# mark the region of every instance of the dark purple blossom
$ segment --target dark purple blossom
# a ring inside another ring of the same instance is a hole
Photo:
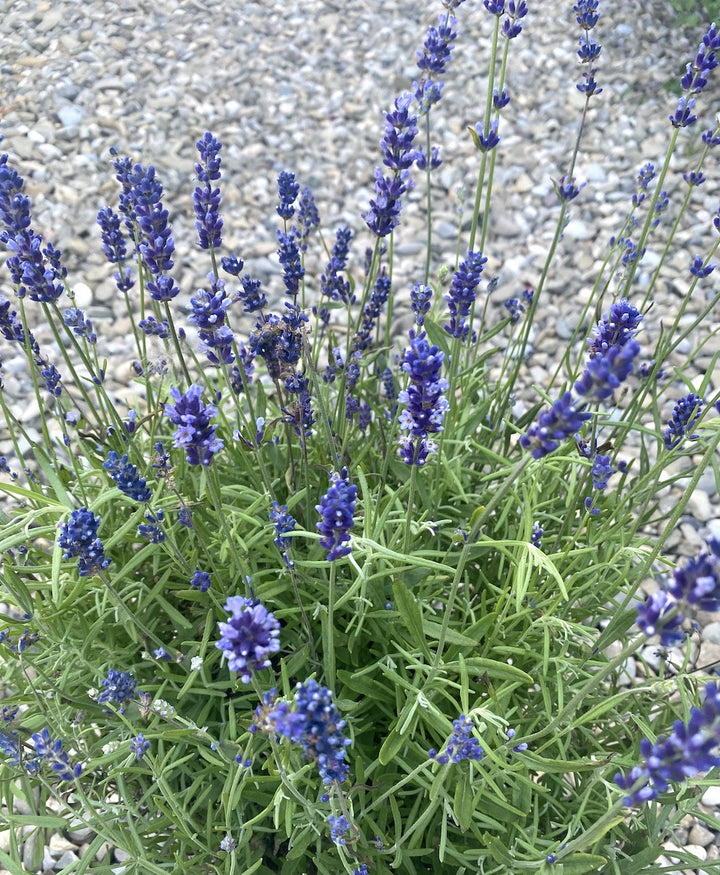
[[[615,782],[623,790],[628,791],[623,800],[626,806],[638,805],[655,798],[669,789],[671,783],[681,782],[702,772],[720,765],[720,758],[715,752],[720,742],[720,684],[713,682],[706,684],[704,702],[701,708],[692,707],[687,724],[681,720],[674,722],[672,734],[667,738],[660,736],[654,744],[644,737],[640,744],[641,764],[632,768],[626,775],[619,773],[615,776]]]
[[[708,80],[708,75],[714,68],[718,66],[717,53],[720,48],[720,35],[717,26],[714,22],[702,39],[695,57],[692,62],[687,64],[685,73],[680,81],[681,87],[685,92],[692,94],[699,94],[705,87]]]
[[[137,681],[129,672],[120,672],[115,669],[109,669],[107,676],[101,682],[103,689],[97,699],[99,704],[113,702],[120,706],[120,713],[122,713],[124,703],[134,700]]]
[[[515,324],[519,321],[522,314],[526,310],[524,305],[517,297],[512,297],[503,303],[503,305],[508,311],[511,323]]]
[[[542,543],[542,539],[544,532],[539,523],[536,521],[534,521],[530,539],[531,544],[539,549],[541,548]]]
[[[241,281],[242,289],[237,292],[238,297],[243,303],[243,312],[249,313],[262,310],[267,304],[267,300],[265,295],[261,288],[261,281],[248,276],[244,276]]]
[[[97,336],[93,329],[91,321],[85,318],[84,312],[80,309],[76,308],[67,308],[63,315],[63,321],[68,327],[72,328],[74,333],[80,337],[85,339],[88,343],[94,344],[97,340]]]
[[[710,550],[700,553],[697,557],[689,559],[683,567],[674,568],[673,576],[668,585],[668,592],[678,600],[707,612],[714,612],[720,610],[720,541],[712,539],[707,542]]]
[[[338,472],[332,472],[328,489],[315,509],[321,516],[316,526],[321,535],[320,544],[328,552],[327,561],[334,561],[351,553],[351,548],[348,544],[354,522],[353,518],[357,494],[357,486],[349,482],[347,470],[343,468]]]
[[[201,592],[207,592],[211,586],[211,579],[209,573],[204,571],[196,570],[193,575],[190,582],[193,587],[198,589]]]
[[[142,733],[138,733],[138,735],[131,739],[130,744],[129,744],[131,753],[135,756],[136,761],[142,759],[149,748],[150,742],[146,739]]]
[[[352,742],[342,734],[347,722],[341,718],[333,700],[333,694],[327,687],[321,686],[312,678],[303,683],[298,683],[294,697],[294,710],[290,710],[288,703],[280,702],[270,709],[266,720],[276,734],[287,738],[293,743],[299,743],[303,747],[305,758],[316,763],[324,784],[342,783],[347,779],[349,771],[345,748]]]
[[[331,839],[335,844],[343,846],[346,844],[346,835],[351,827],[350,823],[344,815],[339,816],[329,815],[328,822],[331,828]]]
[[[293,227],[288,235],[279,229],[277,233],[279,247],[277,251],[280,263],[283,268],[283,279],[288,293],[295,299],[299,291],[299,284],[305,273],[298,244],[299,232]]]
[[[309,381],[302,372],[298,372],[286,378],[285,383],[285,388],[289,395],[294,397],[289,398],[288,403],[283,409],[283,421],[291,425],[296,433],[303,441],[312,434],[312,427],[315,422],[315,417],[312,409],[309,388]]]
[[[61,253],[50,242],[44,249],[42,237],[30,228],[30,198],[23,194],[24,180],[8,164],[8,154],[2,154],[0,160],[0,241],[11,253],[6,262],[19,297],[29,296],[31,300],[43,303],[53,303],[61,296],[65,288],[64,281],[67,272],[61,263]]]
[[[155,336],[161,339],[165,339],[169,337],[169,323],[165,320],[158,321],[154,316],[148,316],[138,322],[138,327],[148,336]]]
[[[682,631],[683,615],[678,609],[678,604],[675,598],[664,590],[658,590],[646,598],[645,602],[637,607],[636,625],[648,638],[659,634],[662,645],[668,647],[677,645],[685,639],[685,635]]]
[[[226,322],[226,314],[232,302],[227,294],[224,279],[214,279],[211,274],[211,290],[198,289],[187,308],[190,312],[187,320],[198,328],[198,336],[201,342],[201,350],[205,353],[212,364],[232,364],[235,358],[232,348],[234,337]]]
[[[577,197],[581,189],[585,187],[585,183],[580,184],[580,186],[576,186],[574,177],[569,178],[564,176],[557,181],[553,181],[555,190],[558,197],[561,202],[569,202]]]
[[[694,107],[696,102],[694,98],[690,98],[683,96],[678,99],[678,105],[673,115],[668,117],[674,127],[681,128],[691,126],[697,120],[697,116],[693,114]]]
[[[382,237],[389,235],[399,223],[399,218],[401,211],[401,197],[413,186],[408,171],[404,171],[392,177],[384,177],[381,168],[377,167],[375,171],[376,182],[374,186],[376,197],[369,202],[370,209],[361,215],[375,236]]]
[[[433,291],[432,288],[421,283],[417,283],[411,290],[410,297],[411,308],[415,315],[415,321],[418,326],[423,326],[425,314],[431,309]]]
[[[598,322],[589,341],[591,359],[592,357],[605,355],[610,348],[622,346],[637,334],[637,330],[643,315],[627,299],[623,298],[611,306],[609,312],[603,315],[603,319]]]
[[[306,187],[301,191],[298,203],[298,209],[297,224],[300,231],[300,247],[303,252],[307,249],[307,239],[313,229],[320,225],[320,218],[315,201],[314,197],[310,189]]]
[[[445,297],[451,317],[449,323],[444,326],[446,331],[452,336],[464,342],[468,336],[470,327],[468,321],[477,296],[477,290],[487,258],[480,252],[469,251],[465,260],[461,262],[453,277],[450,290]]]
[[[112,264],[122,264],[127,257],[127,247],[126,238],[121,229],[121,219],[109,206],[98,211],[97,222],[101,229],[101,237],[106,260]]]
[[[383,271],[377,278],[373,287],[369,300],[364,309],[362,324],[353,344],[355,349],[362,351],[372,346],[372,337],[377,322],[389,298],[391,287],[391,278]]]
[[[219,179],[221,160],[218,155],[223,145],[209,132],[205,132],[204,136],[195,144],[200,156],[200,162],[195,164],[195,171],[202,185],[196,187],[193,193],[193,204],[196,217],[195,226],[198,232],[200,248],[205,250],[218,248],[222,242],[222,233],[223,222],[219,215],[221,196],[219,189],[211,184]]]
[[[411,113],[410,107],[412,103],[413,95],[406,93],[395,99],[394,109],[385,114],[385,134],[379,145],[384,155],[383,163],[393,171],[399,172],[409,169],[414,161],[413,144],[417,131],[417,117]]]
[[[698,170],[683,174],[683,179],[691,186],[698,186],[702,184],[706,181],[706,178],[702,171]]]
[[[439,102],[441,98],[444,85],[442,82],[435,82],[430,79],[426,79],[421,83],[413,82],[414,96],[418,106],[419,115],[422,116],[427,114],[433,105]],[[420,154],[423,150],[415,150],[416,162],[417,166],[420,166]]]
[[[447,381],[440,376],[444,353],[435,345],[430,345],[424,331],[417,334],[410,331],[410,345],[403,354],[402,370],[409,375],[410,383],[398,394],[398,401],[406,406],[399,419],[400,428],[409,433],[399,439],[401,459],[408,465],[422,466],[426,463],[428,454],[436,450],[435,442],[428,436],[442,431],[444,415],[450,406],[444,394],[448,387]]]
[[[86,508],[82,507],[70,513],[69,521],[62,525],[57,543],[62,550],[64,559],[78,558],[78,568],[80,576],[89,576],[100,570],[104,570],[110,564],[110,560],[105,556],[103,546],[97,534],[100,518]]]
[[[711,264],[704,265],[704,261],[701,255],[696,255],[690,267],[690,274],[699,278],[705,278],[715,269],[715,265]]]
[[[275,616],[257,601],[238,596],[230,596],[223,608],[230,614],[227,622],[218,622],[221,637],[215,646],[226,654],[229,670],[240,673],[242,683],[250,683],[252,673],[271,666],[269,656],[279,651],[280,647],[279,635],[280,625]]]
[[[677,448],[685,439],[696,440],[698,435],[689,433],[695,423],[700,418],[701,410],[704,405],[704,400],[693,392],[678,400],[674,407],[672,417],[666,429],[664,438],[666,449],[671,450]]]
[[[630,338],[623,346],[611,346],[605,354],[592,357],[587,363],[586,368],[580,379],[575,384],[574,388],[577,395],[588,396],[597,401],[601,401],[611,397],[615,390],[625,381],[632,371],[634,360],[640,352],[640,346],[634,338]]]
[[[138,233],[137,249],[152,278],[147,285],[151,297],[158,302],[170,302],[180,291],[166,272],[173,268],[174,243],[168,223],[168,212],[163,208],[162,201],[163,188],[156,176],[154,167],[145,168],[139,164],[132,166],[129,159],[117,159],[114,163],[117,178],[124,188],[120,196],[120,211],[125,214],[127,224],[132,234]]]
[[[304,339],[304,326],[308,321],[308,317],[297,306],[285,301],[286,311],[281,318],[275,314],[259,318],[254,331],[250,336],[249,343],[250,351],[253,357],[260,356],[265,362],[268,372],[272,379],[292,375],[298,362],[302,356]]]
[[[120,490],[134,500],[142,503],[150,500],[152,494],[146,483],[146,479],[139,476],[136,466],[129,463],[127,453],[120,457],[116,451],[111,450],[108,454],[108,459],[102,465],[108,472]]]
[[[144,515],[145,523],[142,523],[137,526],[137,532],[140,537],[146,538],[152,543],[162,543],[165,539],[165,533],[163,529],[164,518],[164,510],[158,509],[155,514],[148,510]]]
[[[473,734],[473,722],[462,713],[453,722],[453,732],[447,743],[444,753],[439,755],[433,748],[429,752],[429,757],[440,764],[455,763],[465,760],[478,760],[482,759],[484,752],[478,741]]]
[[[300,190],[300,186],[295,180],[295,174],[287,171],[281,171],[278,178],[278,183],[279,203],[276,209],[279,216],[286,221],[292,218],[295,212],[294,203],[298,196]]]
[[[352,239],[352,231],[346,227],[339,227],[336,232],[336,239],[333,245],[331,258],[325,271],[322,275],[320,289],[322,294],[334,301],[341,301],[346,304],[351,302],[351,294],[350,283],[343,275],[347,265],[348,251],[349,244]]]
[[[556,450],[564,440],[578,432],[584,422],[591,418],[591,413],[583,410],[582,405],[577,405],[570,392],[566,391],[552,406],[549,411],[545,411],[538,417],[538,421],[529,428],[525,434],[520,436],[520,443],[523,448],[531,450],[532,456],[537,459],[541,458]]]
[[[414,161],[413,141],[417,133],[417,117],[409,112],[414,95],[407,93],[396,98],[393,110],[385,114],[385,134],[380,144],[383,155],[383,163],[393,171],[393,175],[389,177],[384,176],[381,168],[375,168],[375,199],[370,199],[370,209],[363,216],[371,231],[378,237],[387,236],[398,225],[401,208],[401,197],[412,185],[408,172]]]
[[[496,110],[500,110],[510,103],[510,95],[505,87],[500,93],[496,87],[493,91],[493,105]]]
[[[509,0],[507,9],[508,15],[504,20],[501,30],[502,35],[507,39],[515,39],[522,31],[521,19],[526,16],[528,10],[525,0]]]
[[[646,192],[650,182],[656,177],[654,165],[650,162],[648,162],[641,167],[637,177],[638,187],[636,191],[633,195],[632,202],[635,207],[644,201]]]
[[[234,255],[223,257],[221,260],[221,264],[224,271],[230,275],[238,277],[244,267],[244,261],[233,254]]]
[[[423,50],[416,53],[418,58],[417,67],[429,74],[443,74],[450,57],[453,43],[458,35],[453,29],[456,24],[455,18],[441,13],[438,17],[438,27],[432,26],[428,28]]]
[[[487,135],[482,122],[477,122],[474,129],[469,129],[476,148],[483,152],[488,152],[497,146],[501,140],[498,135],[499,119],[493,119],[490,124]]]
[[[71,781],[80,776],[82,769],[81,764],[72,765],[67,754],[63,749],[63,744],[60,737],[53,741],[47,728],[43,728],[39,733],[33,733],[31,737],[37,756],[49,764],[60,780]]]
[[[215,453],[222,449],[224,445],[222,440],[215,437],[216,426],[210,424],[210,419],[217,414],[217,409],[211,405],[204,406],[201,399],[202,388],[194,383],[183,395],[175,386],[169,390],[174,403],[166,404],[164,412],[177,427],[174,437],[174,446],[185,449],[187,462],[192,465],[209,465]]]
[[[270,513],[269,517],[274,526],[275,532],[274,544],[282,554],[285,562],[291,568],[295,565],[290,557],[289,553],[292,543],[292,539],[284,536],[293,531],[296,525],[296,521],[288,511],[287,505],[280,505],[277,501],[273,501],[273,509]]]

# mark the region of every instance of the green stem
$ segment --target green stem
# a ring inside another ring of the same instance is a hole
[[[323,657],[325,677],[326,683],[330,689],[336,690],[335,680],[336,674],[336,663],[334,647],[334,612],[336,593],[336,563],[335,561],[330,564],[330,578],[328,588],[327,620],[324,632],[325,632],[324,650]]]

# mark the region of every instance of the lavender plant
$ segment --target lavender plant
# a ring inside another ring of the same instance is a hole
[[[710,26],[680,81],[681,98],[668,109],[668,152],[645,161],[579,325],[544,387],[532,384],[530,346],[573,204],[587,189],[574,175],[591,103],[600,99],[599,2],[580,0],[566,12],[579,27],[581,118],[568,165],[555,184],[558,225],[537,280],[503,306],[492,297],[503,277],[484,274],[492,249],[493,172],[511,102],[505,75],[517,42],[532,25],[532,6],[521,0],[483,0],[492,51],[484,114],[468,131],[479,155],[472,212],[453,253],[434,258],[432,173],[441,159],[431,140],[456,42],[463,34],[461,0],[445,0],[417,55],[418,77],[389,105],[362,233],[341,226],[325,248],[317,205],[291,169],[277,178],[277,282],[267,289],[223,243],[233,217],[222,214],[222,143],[209,131],[198,138],[193,201],[199,258],[206,258],[207,288],[187,291],[187,308],[173,274],[175,246],[159,172],[114,154],[119,204],[99,211],[100,240],[131,319],[137,350],[132,410],[116,404],[98,353],[104,339],[76,303],[61,252],[32,227],[31,203],[13,160],[0,156],[0,234],[15,300],[0,299],[3,342],[25,356],[44,420],[36,441],[0,393],[12,453],[2,459],[2,766],[3,812],[12,840],[0,863],[21,872],[21,833],[84,823],[95,836],[75,872],[110,872],[96,853],[105,842],[125,852],[124,873],[543,873],[656,873],[663,852],[677,865],[695,865],[693,853],[664,848],[687,813],[719,825],[697,806],[697,790],[715,783],[720,759],[720,684],[691,658],[698,627],[720,609],[720,543],[683,560],[667,549],[701,477],[718,473],[720,393],[712,371],[691,386],[682,369],[703,344],[717,292],[695,319],[684,318],[695,287],[710,278],[720,240],[720,207],[688,272],[686,294],[652,345],[653,297],[690,197],[680,205],[645,293],[636,281],[638,264],[671,203],[663,186],[673,172],[698,186],[720,142],[720,128],[704,131],[699,158],[671,164],[685,134],[711,109],[720,34]],[[394,287],[395,249],[413,184],[427,191],[428,249],[408,289]],[[54,327],[60,353],[54,362],[31,332],[40,319]],[[414,313],[414,325],[398,342],[391,315],[403,299]],[[315,276],[305,268],[313,245],[326,266]],[[163,348],[162,365],[149,366],[148,344]]]

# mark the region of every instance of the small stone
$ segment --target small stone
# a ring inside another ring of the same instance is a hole
[[[85,110],[81,107],[73,104],[69,104],[60,108],[57,112],[57,116],[61,123],[66,129],[76,127],[82,121],[85,116]]]
[[[55,864],[55,871],[64,871],[66,868],[79,861],[78,855],[72,851],[67,851],[58,858]]]
[[[83,310],[89,307],[93,301],[93,293],[91,288],[84,283],[78,282],[72,286],[75,297],[75,301],[76,307]]]
[[[700,846],[704,848],[711,844],[715,837],[715,833],[700,823],[696,823],[691,829],[688,837],[691,844]]]
[[[720,806],[720,784],[706,788],[707,789],[701,798],[702,804],[709,808],[718,807]]]
[[[713,622],[706,625],[702,630],[702,639],[715,645],[720,645],[720,622]]]
[[[689,497],[687,508],[687,512],[700,522],[707,522],[713,518],[715,514],[709,496],[699,488],[696,488]]]

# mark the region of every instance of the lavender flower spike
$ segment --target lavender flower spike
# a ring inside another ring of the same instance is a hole
[[[349,483],[347,471],[344,467],[338,472],[331,472],[329,489],[322,498],[320,504],[315,507],[321,517],[317,524],[317,528],[323,536],[320,540],[321,546],[328,551],[327,561],[333,561],[349,554],[352,549],[346,544],[350,539],[350,531],[354,523],[353,518],[357,493],[357,486]]]
[[[110,563],[110,559],[105,557],[103,545],[97,535],[100,518],[86,508],[82,507],[72,512],[68,521],[61,528],[57,543],[63,551],[64,558],[78,557],[79,576],[89,576],[100,570],[104,570]]]
[[[450,405],[444,395],[449,383],[439,375],[445,354],[435,345],[430,345],[423,331],[417,335],[410,331],[410,346],[404,353],[402,368],[410,377],[410,383],[398,396],[398,401],[406,405],[399,421],[400,427],[410,433],[400,439],[400,456],[407,465],[424,465],[430,452],[434,452],[436,443],[427,437],[442,430],[444,415]]]
[[[222,220],[219,216],[219,207],[221,199],[220,189],[211,184],[220,178],[220,168],[221,160],[218,156],[223,145],[209,132],[205,132],[204,136],[195,144],[200,156],[200,162],[195,164],[195,170],[202,185],[196,187],[193,193],[193,202],[196,219],[195,226],[198,232],[200,249],[218,248],[222,242]]]
[[[243,683],[250,683],[252,673],[268,667],[272,664],[268,657],[280,649],[279,633],[280,625],[274,615],[258,602],[238,596],[228,597],[224,609],[231,614],[227,622],[218,622],[221,635],[220,641],[216,643],[216,647],[225,653],[228,661],[228,668],[239,673]]]
[[[81,764],[72,765],[69,760],[68,755],[63,749],[63,744],[60,737],[53,741],[47,728],[43,728],[41,732],[32,734],[32,739],[37,756],[45,760],[57,774],[60,780],[70,781],[80,776],[82,768]]]
[[[224,447],[223,441],[215,437],[216,425],[210,425],[210,418],[217,414],[217,409],[210,405],[204,406],[201,400],[202,388],[194,383],[183,396],[176,387],[171,388],[170,393],[174,403],[165,405],[165,413],[176,427],[174,446],[185,448],[187,462],[192,465],[209,465],[215,453]]]
[[[720,744],[720,682],[706,684],[703,708],[692,708],[687,724],[680,720],[674,722],[672,734],[666,739],[660,736],[654,745],[647,739],[641,740],[640,749],[642,764],[632,768],[627,775],[619,773],[615,776],[615,783],[622,789],[630,792],[623,799],[625,805],[632,806],[651,800],[668,790],[671,782],[680,782],[701,772],[720,765],[720,757],[714,752]]]
[[[693,440],[698,439],[698,434],[688,434],[701,415],[701,410],[704,405],[704,400],[693,392],[678,400],[674,407],[672,417],[666,429],[664,438],[666,449],[672,450],[678,447],[684,439]]]
[[[345,782],[349,772],[345,749],[351,742],[343,734],[346,723],[341,717],[333,701],[333,694],[327,687],[321,686],[312,678],[297,686],[295,696],[295,710],[291,712],[286,702],[280,702],[268,715],[268,723],[272,725],[275,732],[289,738],[291,742],[299,743],[303,746],[305,758],[316,762],[321,777],[325,784]]]
[[[570,392],[566,391],[560,399],[553,404],[550,410],[540,414],[537,422],[530,427],[525,435],[521,435],[519,442],[523,448],[530,449],[533,457],[537,459],[541,458],[556,450],[562,442],[579,430],[583,422],[591,418],[591,414],[575,404]]]

